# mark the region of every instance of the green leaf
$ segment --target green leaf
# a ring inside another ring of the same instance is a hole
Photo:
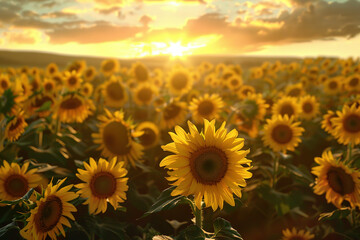
[[[0,201],[0,203],[14,205],[12,204],[16,204],[22,201],[27,200],[29,199],[34,191],[34,189],[32,188],[21,198],[16,200],[10,201]]]
[[[214,234],[212,237],[212,238],[225,240],[226,239],[232,240],[234,239],[243,240],[240,234],[231,226],[230,222],[222,218],[217,218],[214,222]]]
[[[51,107],[52,103],[51,101],[47,101],[43,103],[41,107],[36,110],[36,112],[40,112],[49,110]]]
[[[199,227],[195,225],[192,225],[186,228],[186,229],[182,231],[176,239],[179,240],[203,240],[207,237],[206,236],[202,229]]]
[[[349,208],[340,208],[342,209],[337,209],[331,212],[323,213],[320,214],[319,221],[326,220],[340,219],[345,218],[351,213],[351,209]]]
[[[159,212],[165,210],[170,209],[181,203],[185,203],[186,201],[185,199],[186,197],[180,195],[178,196],[171,196],[171,192],[175,189],[176,186],[174,186],[164,190],[156,201],[151,207],[141,218],[145,217],[153,213]]]
[[[4,236],[2,235],[5,235],[8,231],[12,229],[16,229],[20,230],[20,228],[14,223],[16,222],[12,222],[0,228],[0,238]]]

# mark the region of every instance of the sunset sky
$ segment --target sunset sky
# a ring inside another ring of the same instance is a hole
[[[316,56],[320,55],[346,57],[350,56],[359,57],[360,51],[360,1],[354,0],[343,1],[313,0],[263,0],[257,1],[203,0],[165,1],[157,0],[37,0],[0,0],[0,49],[12,50],[44,51],[64,54],[127,58],[167,54],[174,55],[205,54],[235,55]]]

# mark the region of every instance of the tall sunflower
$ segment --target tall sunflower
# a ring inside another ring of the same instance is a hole
[[[234,129],[228,133],[224,122],[218,130],[215,129],[215,120],[210,122],[204,118],[204,130],[201,134],[193,123],[188,120],[189,133],[187,133],[179,126],[175,126],[175,133],[170,133],[174,142],[161,147],[166,151],[174,153],[166,157],[160,162],[160,167],[164,167],[170,170],[168,180],[175,181],[171,184],[177,187],[171,193],[172,196],[181,195],[187,196],[194,195],[194,200],[197,208],[201,209],[201,204],[203,199],[206,206],[211,207],[214,211],[218,208],[222,209],[225,201],[234,207],[235,204],[233,194],[241,198],[241,187],[245,187],[246,183],[245,179],[251,178],[252,174],[249,172],[251,160],[245,159],[250,150],[241,150],[244,145],[244,139],[237,138],[238,132]]]
[[[216,119],[218,118],[221,111],[224,106],[224,103],[221,98],[218,94],[205,94],[205,95],[198,98],[199,99],[195,98],[191,101],[189,108],[189,109],[192,113],[192,117],[195,122],[198,123],[202,123],[204,118],[205,119],[210,120]]]
[[[290,231],[290,229],[286,229],[282,231],[283,235],[283,236],[282,240],[310,240],[314,238],[315,236],[315,235],[310,233],[310,232],[305,230],[301,230],[297,231],[296,228],[292,228]]]
[[[169,76],[167,80],[167,86],[170,92],[174,95],[181,95],[185,93],[191,89],[193,83],[193,79],[191,75],[187,69],[183,68],[175,68],[177,69],[173,69]]]
[[[70,91],[74,91],[80,88],[82,81],[83,81],[81,77],[81,73],[77,72],[75,70],[71,72],[67,71],[64,73],[63,80],[64,84],[68,89]]]
[[[360,90],[360,74],[354,74],[346,79],[345,88],[350,92],[359,92]]]
[[[55,80],[54,80],[50,78],[45,78],[43,82],[43,89],[46,94],[51,94],[55,92],[56,90],[56,84]]]
[[[58,74],[58,67],[56,63],[52,63],[48,64],[45,71],[47,76],[52,76],[56,74],[57,72]]]
[[[82,85],[80,92],[83,96],[88,97],[88,98],[92,96],[93,90],[93,86],[90,82],[86,82],[86,83]]]
[[[87,200],[82,204],[89,205],[89,214],[97,214],[101,212],[105,213],[107,209],[107,203],[109,202],[115,210],[118,208],[118,204],[126,200],[126,195],[125,193],[128,189],[127,183],[128,179],[124,177],[127,173],[127,169],[123,168],[124,162],[117,162],[116,157],[114,157],[109,162],[102,158],[99,159],[98,163],[91,157],[89,163],[84,162],[85,170],[81,169],[76,169],[79,173],[75,175],[84,182],[74,186],[80,189],[77,193]]]
[[[3,165],[0,169],[0,200],[5,200],[9,201],[18,199],[24,196],[28,192],[30,188],[34,188],[38,186],[42,179],[39,175],[34,173],[38,170],[36,168],[34,169],[28,170],[29,162],[25,162],[21,167],[16,163],[9,164],[5,159]]]
[[[135,103],[139,105],[149,105],[157,94],[158,93],[157,89],[154,85],[147,83],[141,83],[143,84],[139,84],[133,91],[134,94],[133,95]]]
[[[142,152],[143,148],[142,145],[134,141],[133,137],[137,137],[141,135],[139,132],[133,131],[134,127],[130,120],[124,121],[124,113],[121,111],[117,111],[113,114],[105,108],[105,115],[101,115],[98,119],[102,122],[98,125],[99,127],[99,132],[91,134],[95,143],[100,144],[99,150],[102,150],[102,156],[110,158],[117,157],[119,161],[124,161],[126,165],[130,162],[131,165],[135,167],[135,161],[140,159],[143,153]]]
[[[300,99],[300,106],[302,111],[301,112],[301,117],[308,120],[314,118],[318,113],[319,115],[319,104],[314,96],[306,95]]]
[[[238,91],[237,90],[237,95],[239,98],[240,99],[244,99],[246,98],[248,94],[255,94],[256,92],[255,88],[253,86],[247,85],[242,85]]]
[[[303,95],[304,95],[305,91],[303,85],[300,83],[296,83],[298,84],[288,85],[285,90],[285,95],[291,97],[299,97]]]
[[[279,115],[273,115],[271,119],[267,119],[267,123],[264,127],[264,132],[263,141],[266,146],[268,146],[275,151],[278,152],[294,151],[295,147],[301,142],[300,136],[304,130],[301,126],[299,128],[300,122],[294,122],[294,118],[292,117],[289,118],[288,115],[283,116]]]
[[[119,60],[113,59],[107,59],[109,60],[104,60],[101,64],[100,70],[103,74],[103,75],[107,77],[110,76],[115,73],[119,71],[120,65],[118,61]]]
[[[352,169],[350,168],[338,159],[335,159],[331,151],[326,151],[322,153],[322,157],[316,157],[315,162],[320,165],[313,167],[311,172],[316,176],[314,189],[314,193],[318,195],[325,194],[327,202],[334,204],[337,208],[341,208],[341,205],[344,200],[349,202],[352,207],[360,206],[360,174],[359,170]]]
[[[120,77],[112,76],[109,80],[104,83],[102,89],[102,95],[104,96],[105,104],[106,106],[110,107],[114,107],[116,108],[121,107],[126,103],[128,99],[128,95]]]
[[[93,80],[97,74],[96,68],[92,66],[88,67],[85,71],[83,75],[85,81],[93,81]]]
[[[157,145],[160,139],[160,131],[158,127],[154,123],[147,121],[148,122],[143,122],[139,124],[136,128],[136,131],[141,132],[142,132],[141,136],[139,136],[139,139],[142,146],[146,149],[153,147]]]
[[[53,117],[54,119],[59,118],[60,121],[66,123],[78,122],[80,123],[84,121],[90,114],[91,116],[92,111],[95,107],[90,99],[86,99],[76,94],[70,94],[63,97],[56,103]]]
[[[7,125],[5,129],[5,138],[12,142],[16,141],[21,135],[23,132],[24,134],[25,129],[28,125],[25,120],[24,113],[22,110],[20,113],[16,114],[13,118]]]
[[[280,99],[273,105],[272,110],[272,114],[275,115],[283,115],[281,116],[288,115],[289,117],[293,116],[295,118],[297,118],[301,111],[300,105],[298,103],[297,98],[291,97],[283,97]]]
[[[263,98],[262,94],[257,94],[249,93],[245,99],[243,100],[243,104],[239,110],[248,118],[250,119],[263,120],[266,114],[266,111],[269,106]]]
[[[343,81],[342,77],[333,77],[335,78],[331,78],[324,82],[323,87],[324,85],[324,92],[330,95],[334,95],[340,92],[341,88],[341,82]]]
[[[332,118],[332,123],[334,127],[333,135],[337,138],[338,142],[345,145],[349,144],[356,145],[360,143],[360,107],[357,107],[357,103],[353,103],[351,107],[344,105],[342,111],[337,111],[337,117]]]
[[[149,79],[149,71],[146,66],[142,63],[141,62],[137,62],[133,64],[131,69],[130,70],[130,74],[135,78],[136,82],[141,83],[147,82]]]
[[[30,211],[31,215],[27,220],[27,224],[20,232],[21,236],[30,240],[45,240],[48,236],[52,239],[57,239],[57,235],[61,234],[65,237],[64,225],[70,228],[72,227],[68,219],[75,220],[75,219],[71,212],[76,212],[77,210],[69,201],[73,200],[78,197],[78,194],[69,191],[74,185],[68,185],[60,189],[59,189],[66,179],[64,179],[54,185],[51,182],[44,191],[44,196],[36,201],[36,207]]]
[[[161,116],[160,124],[161,128],[165,129],[169,129],[172,128],[176,125],[180,125],[185,120],[187,113],[187,106],[185,102],[182,102],[174,100],[169,103],[162,109]]]

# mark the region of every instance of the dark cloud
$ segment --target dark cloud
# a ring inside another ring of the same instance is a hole
[[[147,15],[143,15],[139,20],[139,21],[142,25],[147,27],[149,24],[150,23],[153,21],[153,17],[152,19],[151,17]]]

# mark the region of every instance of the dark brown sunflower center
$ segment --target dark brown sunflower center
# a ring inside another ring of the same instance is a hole
[[[230,82],[231,85],[234,86],[235,86],[239,85],[239,81],[236,79],[232,79]]]
[[[88,87],[84,87],[83,89],[83,93],[88,94],[89,92],[89,88]]]
[[[167,120],[177,117],[181,110],[181,107],[175,104],[172,104],[168,105],[168,106],[164,108],[164,113],[163,115],[165,120]]]
[[[138,81],[141,82],[147,81],[148,77],[148,72],[146,68],[141,65],[137,65],[139,66],[136,66],[135,71],[135,76]]]
[[[281,124],[273,128],[273,129],[271,133],[272,140],[273,140],[278,143],[282,144],[286,144],[290,142],[292,140],[293,134],[292,129],[289,127],[291,126]]]
[[[198,106],[198,110],[199,114],[203,116],[207,116],[213,113],[215,107],[213,103],[214,102],[212,102],[208,100],[203,100],[205,101],[200,102]]]
[[[15,197],[19,198],[23,196],[27,193],[28,189],[28,182],[26,178],[21,175],[17,174],[13,174],[6,178],[5,182],[4,183],[4,187],[6,192],[13,197]]]
[[[151,89],[147,88],[144,88],[140,89],[137,95],[139,100],[142,102],[147,102],[151,101],[153,93]]]
[[[106,89],[107,96],[114,100],[122,100],[124,97],[124,89],[119,83],[115,82],[113,82],[108,85]]]
[[[50,67],[49,69],[49,73],[52,74],[55,72],[55,68],[54,67]]]
[[[118,155],[125,155],[130,152],[131,146],[131,142],[129,129],[123,124],[120,122],[113,121],[105,126],[103,132],[103,137],[104,143],[107,149],[112,153]]]
[[[242,90],[243,95],[246,96],[253,91],[249,90],[251,89],[245,88],[247,89]]]
[[[39,88],[39,84],[37,80],[34,79],[31,84],[32,88],[33,91],[37,90]]]
[[[52,78],[56,83],[61,85],[62,84],[62,80],[59,76],[55,76]]]
[[[61,102],[60,107],[62,109],[73,110],[79,108],[83,104],[81,100],[80,99],[76,97],[72,97],[72,98],[67,99]]]
[[[46,83],[44,87],[45,90],[48,91],[52,91],[53,89],[53,84],[49,83]]]
[[[293,236],[288,239],[290,240],[307,240],[303,237],[299,236]]]
[[[156,133],[152,130],[154,129],[148,128],[144,128],[146,129],[142,129],[142,130],[144,133],[139,137],[140,141],[143,146],[149,146],[153,144],[156,139]]]
[[[360,78],[355,77],[351,79],[349,83],[350,86],[353,87],[357,86],[358,85],[360,80],[358,79]]]
[[[36,108],[40,107],[45,103],[49,101],[52,103],[53,103],[53,99],[48,96],[43,96],[39,98],[36,98],[35,102],[31,105]]]
[[[8,87],[8,82],[4,80],[3,81],[2,79],[1,84],[2,89],[7,89]]]
[[[190,166],[192,174],[197,181],[203,184],[208,185],[214,185],[221,181],[225,175],[227,171],[228,165],[228,160],[226,154],[222,150],[215,147],[204,147],[191,154],[190,162]]]
[[[352,114],[344,118],[343,123],[344,129],[348,132],[352,133],[356,133],[360,132],[360,116],[355,114]]]
[[[338,85],[336,81],[331,81],[328,85],[329,88],[331,89],[335,89],[339,86]]]
[[[226,80],[230,78],[233,74],[231,73],[227,73],[223,75],[223,79]]]
[[[76,85],[78,81],[77,82],[77,77],[73,76],[71,76],[70,78],[69,76],[68,83],[71,87],[72,86]]]
[[[103,70],[106,72],[110,72],[114,70],[115,66],[115,63],[112,61],[107,61],[103,66]]]
[[[297,88],[294,88],[290,90],[288,94],[288,96],[296,97],[300,96],[301,92],[301,89]]]
[[[352,176],[347,173],[340,167],[331,167],[328,172],[327,174],[327,178],[329,185],[331,189],[338,193],[342,195],[350,194],[354,192],[355,186]]]
[[[92,69],[88,69],[85,74],[86,77],[90,77],[93,76],[94,71]]]
[[[172,85],[175,89],[180,90],[186,87],[186,86],[188,82],[188,80],[187,76],[183,73],[178,73],[173,76],[171,81]]]
[[[10,131],[12,131],[16,129],[20,126],[23,121],[23,118],[19,117],[18,117],[15,123],[11,124],[9,128]]]
[[[99,172],[94,175],[91,179],[90,184],[90,188],[93,195],[99,198],[107,198],[111,197],[115,193],[116,189],[117,186],[115,177],[109,172]]]
[[[63,210],[63,206],[62,202],[60,198],[54,195],[52,195],[47,198],[45,202],[40,203],[39,207],[34,219],[37,230],[38,231],[43,233],[52,230],[58,223],[62,215]]]
[[[303,104],[302,108],[305,113],[311,113],[313,110],[313,105],[309,102],[307,102]]]
[[[289,117],[292,116],[294,113],[294,109],[292,105],[290,104],[286,104],[282,105],[280,110],[280,114],[284,116],[286,113]]]

